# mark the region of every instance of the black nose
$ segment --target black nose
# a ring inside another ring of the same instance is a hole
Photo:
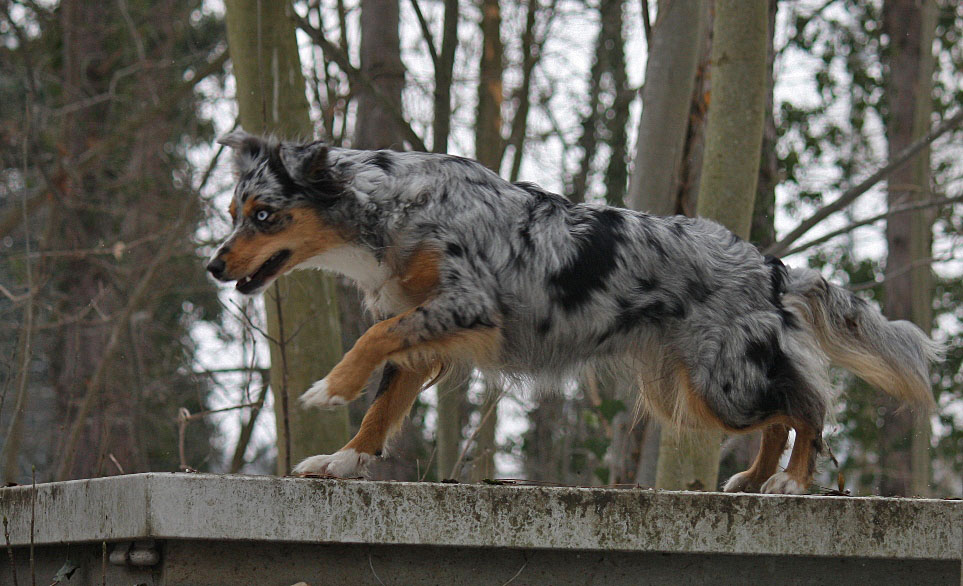
[[[226,266],[224,261],[220,258],[216,258],[207,265],[207,269],[216,279],[221,280]]]

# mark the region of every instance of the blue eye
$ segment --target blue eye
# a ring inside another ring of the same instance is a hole
[[[270,215],[269,211],[263,210],[258,210],[255,215],[255,220],[260,222],[266,221]]]

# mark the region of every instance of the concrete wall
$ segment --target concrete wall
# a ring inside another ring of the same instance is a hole
[[[28,584],[32,516],[37,582],[48,584],[67,560],[78,568],[68,584],[101,584],[106,573],[108,584],[363,584],[503,584],[514,577],[511,584],[612,584],[797,583],[960,584],[963,549],[963,503],[956,501],[831,497],[808,497],[624,490],[398,483],[180,474],[147,474],[118,477],[0,489],[0,512],[6,519],[20,584]],[[0,584],[12,583],[12,568],[6,556],[0,560]]]

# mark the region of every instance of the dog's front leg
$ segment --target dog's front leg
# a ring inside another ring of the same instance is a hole
[[[461,296],[447,295],[436,297],[419,306],[392,318],[379,322],[367,330],[324,379],[314,384],[300,399],[302,406],[322,407],[345,404],[357,398],[372,372],[389,358],[399,364],[419,368],[424,365],[465,358],[481,360],[497,351],[500,340],[499,319],[482,295],[471,296],[460,291]]]
[[[303,406],[319,406],[343,404],[357,397],[374,369],[384,362],[390,360],[387,377],[382,383],[378,397],[365,417],[358,435],[335,454],[309,458],[295,468],[296,473],[328,474],[342,477],[362,474],[367,463],[381,451],[391,431],[399,426],[425,381],[441,363],[466,359],[483,362],[493,357],[500,343],[500,330],[497,316],[483,298],[466,295],[462,289],[457,299],[454,295],[435,298],[418,307],[376,324],[361,336],[354,346],[323,380],[317,383],[300,398]]]
[[[381,455],[389,438],[398,430],[425,383],[437,368],[429,367],[415,370],[400,367],[389,361],[385,367],[375,400],[365,415],[359,431],[351,441],[334,454],[313,456],[302,461],[293,471],[298,474],[310,474],[352,477],[363,475],[368,464],[375,458]]]

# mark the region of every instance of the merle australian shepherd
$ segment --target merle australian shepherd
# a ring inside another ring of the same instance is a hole
[[[356,399],[375,370],[384,365],[379,391],[356,436],[336,454],[309,457],[296,467],[296,473],[349,477],[363,475],[368,462],[380,455],[425,385],[449,366],[463,364],[509,376],[559,381],[590,365],[629,374],[647,409],[674,424],[718,428],[733,433],[763,430],[762,446],[752,467],[728,480],[724,490],[802,494],[811,482],[815,458],[822,448],[821,431],[835,395],[827,373],[830,362],[847,368],[889,394],[922,407],[932,406],[928,369],[938,347],[917,327],[906,321],[888,322],[874,307],[808,269],[790,269],[712,221],[679,216],[663,217],[597,204],[576,204],[529,183],[509,183],[477,162],[451,155],[333,148],[320,142],[290,143],[235,132],[219,140],[234,150],[238,181],[230,208],[234,228],[207,267],[217,280],[234,282],[244,295],[261,292],[280,275],[296,269],[321,269],[347,276],[363,291],[367,308],[379,319],[329,373],[300,397],[303,406],[333,407]],[[797,434],[787,469],[776,470],[791,427]]]

